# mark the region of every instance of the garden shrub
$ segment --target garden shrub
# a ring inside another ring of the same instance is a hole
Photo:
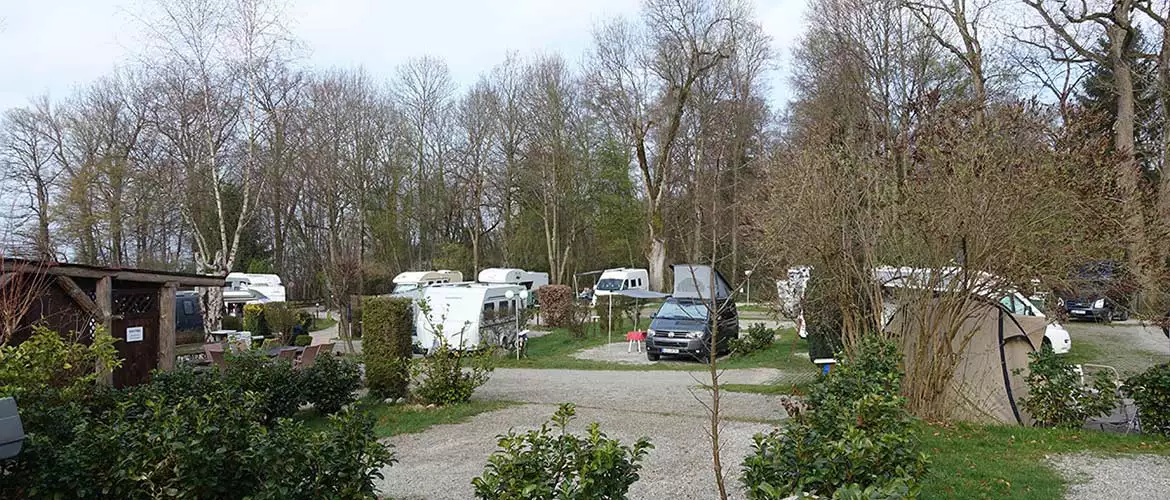
[[[239,392],[253,392],[259,397],[258,407],[263,416],[263,422],[267,424],[275,423],[276,419],[291,417],[298,409],[305,398],[302,372],[294,370],[290,362],[283,359],[270,359],[263,352],[253,351],[227,355],[227,367],[224,373],[224,382],[228,390]]]
[[[360,375],[357,365],[350,360],[331,355],[318,356],[315,363],[303,372],[303,378],[305,399],[315,407],[320,413],[327,414],[335,413],[354,400],[354,393],[360,386]]]
[[[297,326],[297,318],[294,312],[285,303],[275,302],[263,304],[263,322],[267,324],[269,332],[266,336],[271,335],[278,336],[285,345],[292,340],[294,328]]]
[[[1138,410],[1142,432],[1170,436],[1170,364],[1161,364],[1152,367],[1141,373],[1130,377],[1125,381],[1126,391],[1134,400]]]
[[[413,376],[418,384],[413,393],[414,397],[422,403],[441,405],[457,404],[469,401],[475,389],[487,382],[493,369],[492,363],[494,355],[490,349],[479,352],[469,352],[452,349],[444,343],[411,366]]]
[[[653,447],[647,438],[641,438],[631,447],[609,438],[601,432],[597,422],[590,425],[586,436],[580,437],[569,433],[566,428],[575,415],[575,405],[565,403],[540,429],[521,434],[511,431],[499,437],[498,450],[490,457],[481,476],[472,480],[476,497],[489,500],[531,498],[566,500],[613,499],[625,498],[631,485],[638,480],[643,461]]]
[[[362,299],[361,318],[363,325],[363,358],[366,370],[366,385],[372,394],[381,398],[391,398],[406,397],[409,381],[408,361],[412,355],[413,308],[411,300],[406,298],[376,297],[366,297]]]
[[[322,498],[348,499],[353,498],[376,498],[375,480],[383,477],[380,468],[396,462],[392,453],[375,439],[370,438],[374,433],[374,418],[367,411],[349,410],[329,416],[329,430],[325,432],[311,432],[303,423],[294,421],[281,421],[276,430],[254,450],[260,463],[274,465],[258,471],[259,488],[255,495],[249,497],[254,500],[312,500]]]
[[[308,311],[302,309],[296,311],[296,322],[301,327],[303,332],[311,332],[315,323],[315,316]]]
[[[56,389],[62,397],[70,397],[85,391],[92,387],[97,377],[94,368],[98,362],[112,370],[120,366],[113,338],[100,328],[95,331],[93,340],[87,345],[73,339],[67,339],[56,332],[37,326],[30,338],[19,344],[0,348],[0,395],[19,397],[26,392],[39,392],[49,389]]]
[[[569,326],[573,310],[574,294],[572,288],[566,285],[547,285],[538,289],[537,294],[541,312],[547,325],[554,327],[564,327]]]
[[[874,339],[864,339],[857,347],[855,357],[838,364],[830,373],[811,387],[807,400],[807,410],[792,417],[783,428],[754,436],[753,452],[744,459],[741,479],[751,499],[776,499],[802,493],[831,496],[841,488],[843,495],[859,488],[862,492],[871,487],[878,491],[906,489],[902,498],[916,498],[919,479],[925,475],[928,459],[920,451],[920,446],[903,398],[898,395],[901,377],[898,367],[899,355],[892,343]]]
[[[244,306],[243,325],[243,330],[249,332],[255,336],[264,336],[266,337],[270,335],[270,330],[267,322],[264,316],[264,306],[260,304],[247,304]]]
[[[749,327],[746,333],[742,333],[740,337],[736,339],[731,339],[730,343],[731,353],[733,357],[743,356],[770,348],[774,343],[776,334],[776,330],[768,328],[763,323],[755,323]]]
[[[221,317],[221,327],[226,330],[241,331],[245,331],[243,320],[235,316],[225,315]]]
[[[1028,396],[1019,399],[1021,406],[1031,414],[1037,425],[1070,429],[1080,428],[1087,419],[1109,414],[1118,404],[1117,387],[1104,372],[1098,372],[1090,387],[1081,386],[1081,378],[1072,365],[1049,349],[1040,349],[1029,354],[1028,373],[1024,379],[1030,389]]]
[[[293,340],[293,345],[299,347],[308,346],[312,344],[312,335],[297,335]]]
[[[637,306],[641,303],[633,298],[620,295],[598,297],[596,310],[599,320],[599,324],[604,327],[608,325],[610,320],[610,309],[609,300],[612,297],[613,301],[612,309],[613,315],[613,324],[615,328],[621,328],[624,321],[628,321],[628,325],[634,325],[637,312]]]
[[[221,378],[217,372],[198,372],[184,365],[169,373],[155,372],[150,383],[122,390],[105,389],[93,383],[92,362],[77,365],[55,363],[30,364],[38,373],[10,377],[11,367],[19,358],[7,355],[18,349],[48,351],[36,359],[66,359],[66,354],[90,348],[67,343],[39,342],[4,349],[0,357],[0,396],[17,395],[28,439],[20,456],[0,462],[0,498],[110,498],[141,499],[169,497],[187,499],[216,498],[372,498],[379,467],[393,462],[390,454],[377,440],[370,415],[355,411],[333,416],[326,430],[310,430],[297,421],[269,419],[272,401],[262,389],[274,374],[288,374],[287,363],[262,363],[256,357],[232,357],[238,364]],[[89,372],[74,369],[75,365],[89,367]],[[19,363],[31,358],[22,354]]]

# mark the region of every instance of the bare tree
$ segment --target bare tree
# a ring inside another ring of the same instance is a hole
[[[30,239],[37,255],[44,259],[55,260],[56,254],[50,232],[52,199],[56,190],[56,181],[61,172],[59,167],[53,160],[53,143],[49,125],[50,105],[47,97],[42,97],[35,102],[32,108],[16,108],[5,113],[3,123],[3,135],[0,140],[3,149],[0,158],[6,176],[22,185],[29,198],[24,207],[32,216],[34,228]]]
[[[651,286],[659,290],[664,286],[667,249],[664,214],[668,180],[679,167],[675,164],[674,153],[696,82],[705,74],[711,71],[730,54],[728,32],[733,22],[724,5],[709,0],[649,0],[643,5],[642,30],[625,20],[613,20],[595,31],[587,78],[596,108],[616,125],[634,150],[646,205],[649,246],[647,251]]]

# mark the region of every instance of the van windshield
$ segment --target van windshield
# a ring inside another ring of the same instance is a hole
[[[413,291],[419,288],[419,285],[414,283],[409,283],[405,284],[397,284],[391,293],[401,293]]]
[[[671,301],[663,303],[655,318],[686,320],[694,319],[701,320],[706,320],[708,316],[708,309],[705,304],[697,303],[682,303]]]
[[[597,290],[610,291],[615,291],[623,289],[624,280],[620,279],[608,278],[599,280],[596,287]]]

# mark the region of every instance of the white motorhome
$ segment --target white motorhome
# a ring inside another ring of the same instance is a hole
[[[535,300],[535,291],[540,288],[549,284],[549,273],[525,271],[521,269],[507,268],[488,268],[480,271],[477,277],[477,281],[481,283],[502,284],[518,284],[525,287],[530,292],[529,299],[529,305],[533,304]]]
[[[391,294],[397,296],[408,296],[417,299],[422,288],[440,284],[462,282],[463,276],[460,271],[446,270],[436,271],[412,271],[400,273],[393,279],[394,287]]]
[[[483,344],[492,345],[509,345],[517,333],[516,313],[526,307],[526,288],[517,284],[459,283],[457,284],[430,286],[421,290],[420,301],[427,306],[415,308],[415,342],[426,350],[445,343],[453,349],[474,349]],[[510,291],[513,297],[508,297]]]
[[[595,295],[608,295],[621,290],[649,290],[649,286],[648,271],[645,269],[633,268],[616,268],[603,271],[595,287]]]
[[[224,303],[228,305],[233,304],[257,304],[271,302],[284,302],[286,298],[286,291],[279,276],[274,274],[229,273],[225,279],[227,286],[224,287]]]

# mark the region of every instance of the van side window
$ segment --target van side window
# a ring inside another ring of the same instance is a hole
[[[195,315],[194,309],[194,305],[192,301],[183,301],[183,311],[184,315]]]

